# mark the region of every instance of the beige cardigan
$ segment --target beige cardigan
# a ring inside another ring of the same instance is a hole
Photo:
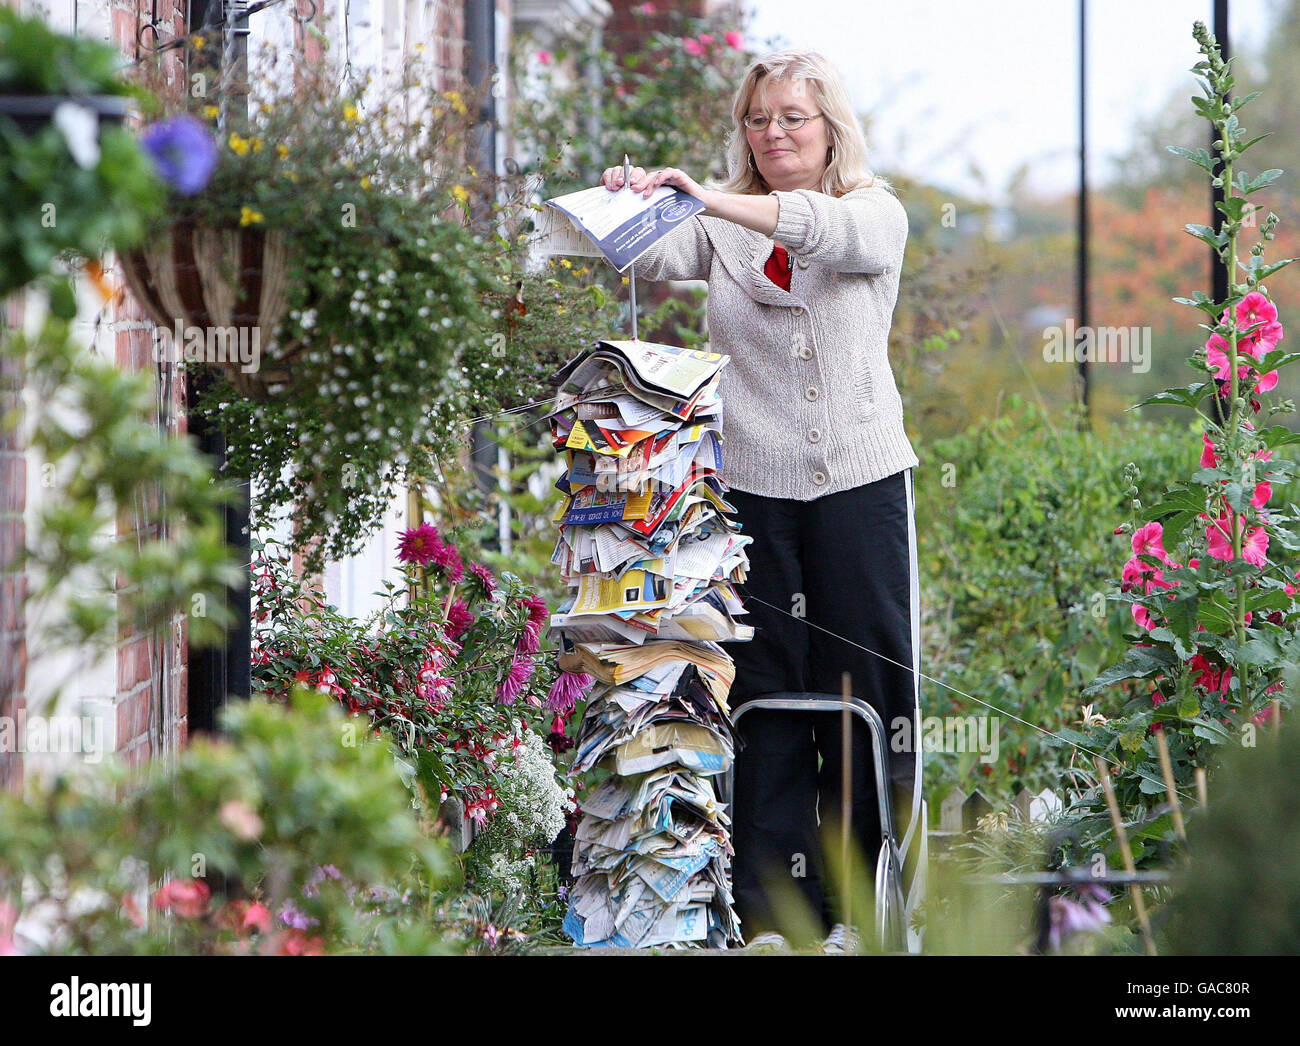
[[[725,219],[695,215],[651,246],[634,264],[637,276],[653,280],[707,280],[710,349],[732,357],[720,376],[724,404],[722,479],[733,488],[761,495],[807,500],[882,479],[919,463],[904,428],[903,409],[886,351],[908,229],[907,215],[897,197],[881,187],[858,188],[839,198],[808,189],[771,192],[779,201],[778,224],[772,239]],[[789,293],[776,285],[763,272],[775,241],[786,247],[794,263]]]

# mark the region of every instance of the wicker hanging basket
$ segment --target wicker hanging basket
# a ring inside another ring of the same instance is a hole
[[[259,350],[256,367],[248,371],[240,360],[204,359],[204,364],[221,373],[239,393],[253,399],[269,399],[291,382],[293,360],[303,346],[280,346],[273,342],[288,301],[288,239],[282,231],[245,228],[213,228],[180,221],[145,246],[123,254],[120,259],[128,287],[154,322],[174,333],[177,323],[190,330],[238,332],[239,338],[255,339]]]

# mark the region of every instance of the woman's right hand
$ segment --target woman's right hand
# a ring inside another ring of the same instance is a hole
[[[618,191],[623,188],[624,176],[624,169],[622,164],[604,169],[601,181],[609,191]],[[642,167],[631,167],[630,172],[630,186],[635,191],[639,191],[643,187],[647,172]]]

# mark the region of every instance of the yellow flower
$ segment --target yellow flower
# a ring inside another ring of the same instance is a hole
[[[469,196],[468,191],[460,185],[457,185],[452,188],[452,194],[463,206],[467,205]]]
[[[249,149],[249,141],[235,132],[231,132],[228,141],[230,149],[238,155],[242,156],[246,155]]]
[[[560,265],[567,269],[571,269],[572,265],[571,261],[567,258],[562,258],[560,261]]]
[[[220,115],[220,111],[218,107],[212,105],[208,105],[203,108],[202,112],[205,117],[211,119],[215,119]]]
[[[360,186],[364,189],[370,189],[372,184],[371,179],[367,174],[360,179]]]
[[[206,43],[205,38],[201,35],[196,34],[192,38],[193,47],[197,50],[202,50]]]
[[[270,115],[273,111],[273,107],[270,105],[265,103],[261,105],[261,109],[262,113]]]
[[[567,311],[565,307],[560,306],[556,308],[557,314],[562,314]]]
[[[263,214],[247,206],[241,207],[240,226],[246,226],[262,222],[265,219]]]
[[[624,276],[620,278],[623,285],[628,285],[630,281],[628,276]]]
[[[356,123],[359,119],[359,114],[355,105],[351,103],[347,103],[344,107],[343,114],[345,121],[349,123]]]
[[[277,152],[280,158],[284,159],[288,157],[290,151],[288,146],[281,143],[276,145]]]
[[[297,172],[291,171],[286,171],[285,175],[290,181],[296,182],[299,180],[299,176]]]
[[[462,99],[460,92],[456,91],[445,91],[442,96],[452,103],[453,108],[461,115],[465,115],[468,111]]]
[[[469,173],[473,176],[477,176],[476,169],[471,165],[467,165]]]
[[[255,137],[251,139],[252,151],[255,153],[260,152],[264,146],[263,140],[259,137]]]

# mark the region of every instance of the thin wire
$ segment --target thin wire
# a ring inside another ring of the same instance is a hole
[[[1112,766],[1124,771],[1128,768],[1040,726],[965,692],[923,672],[917,671],[918,675],[973,702],[981,705],[1082,752],[1100,759]],[[798,617],[783,608],[751,595],[743,595],[743,602],[752,601],[767,606],[844,642],[874,655],[910,672],[912,668],[854,641],[833,632],[804,618]],[[1164,781],[1139,770],[1133,770],[1138,776],[1165,787]],[[1176,793],[1193,802],[1193,795],[1175,789]]]

